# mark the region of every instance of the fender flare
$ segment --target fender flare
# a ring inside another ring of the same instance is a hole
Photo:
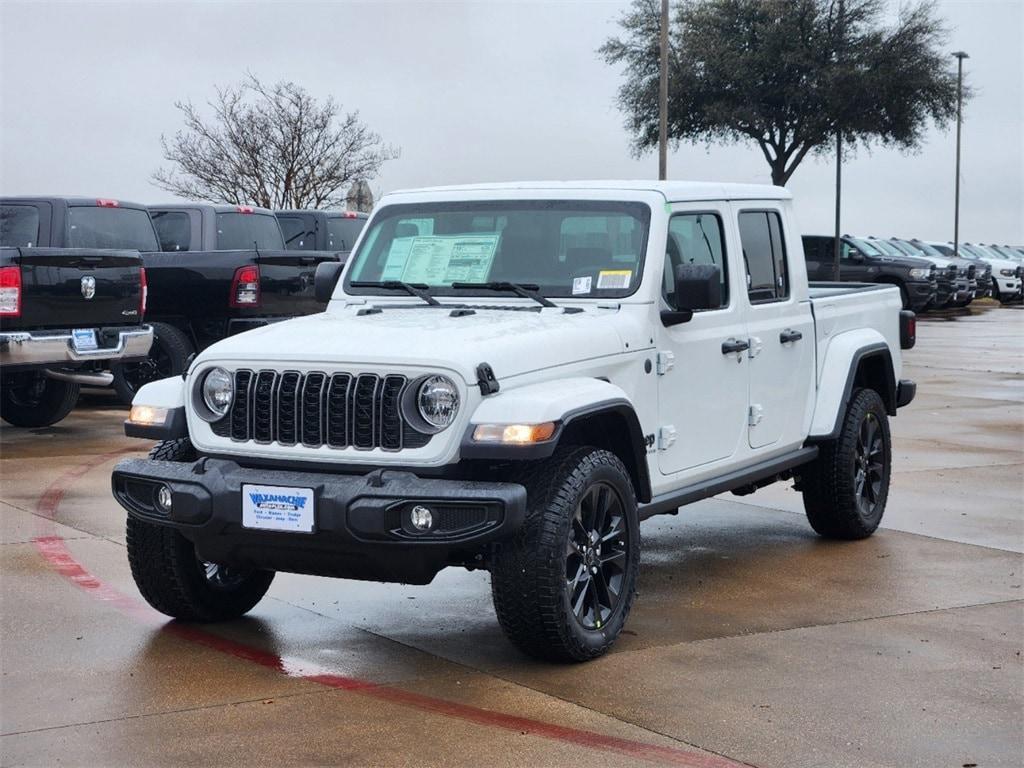
[[[575,424],[596,416],[613,416],[622,420],[626,429],[630,456],[623,457],[627,466],[631,464],[638,497],[642,501],[650,498],[651,488],[643,430],[632,401],[621,388],[603,380],[581,377],[543,382],[513,389],[503,389],[499,394],[487,398],[477,407],[463,436],[460,448],[460,457],[465,460],[526,461],[545,459],[554,454],[566,432]],[[474,428],[480,424],[532,424],[555,421],[555,433],[545,442],[524,445],[482,444],[473,441]]]
[[[879,339],[868,341],[859,334],[849,334],[852,338],[846,339],[843,334],[833,339],[828,348],[818,391],[818,400],[812,419],[808,442],[818,442],[836,439],[841,428],[843,417],[851,399],[857,372],[866,360],[880,359],[885,379],[884,391],[879,392],[889,414],[895,416],[897,405],[897,384],[891,350],[880,334],[874,334]]]

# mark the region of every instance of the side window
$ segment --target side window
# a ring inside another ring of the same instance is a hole
[[[0,209],[0,246],[19,247],[31,247],[38,245],[39,227],[40,220],[39,211],[35,206],[25,205],[2,205]]]
[[[718,215],[711,213],[687,213],[674,215],[670,218],[666,250],[663,295],[669,306],[676,306],[674,299],[676,266],[691,264],[711,265],[718,267],[721,284],[721,308],[729,305],[727,266],[722,224]]]
[[[782,232],[780,215],[774,211],[747,211],[739,214],[738,220],[745,264],[747,273],[748,295],[752,303],[766,302],[783,300],[789,296],[789,284],[785,248]]]
[[[190,251],[191,229],[189,214],[183,211],[152,211],[151,216],[159,239],[161,252],[173,252]]]

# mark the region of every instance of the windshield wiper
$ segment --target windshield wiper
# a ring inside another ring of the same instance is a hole
[[[420,298],[429,305],[434,306],[442,306],[433,296],[428,293],[429,286],[422,283],[409,283],[393,280],[385,280],[383,281],[351,281],[350,286],[358,288],[366,287],[369,288],[380,288],[394,290],[403,290],[410,295]]]
[[[450,285],[453,289],[460,290],[485,289],[489,290],[511,292],[523,298],[531,299],[544,307],[557,308],[558,306],[538,293],[540,289],[537,284],[516,283],[500,281],[478,283],[468,282],[454,282]]]

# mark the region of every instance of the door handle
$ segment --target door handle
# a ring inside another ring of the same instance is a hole
[[[747,350],[751,347],[749,341],[744,339],[743,340],[733,338],[722,343],[721,349],[723,354],[729,354],[742,352]]]
[[[802,339],[802,332],[790,329],[787,329],[780,333],[780,343],[784,344],[797,341]]]

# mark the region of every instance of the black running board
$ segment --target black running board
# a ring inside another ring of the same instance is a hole
[[[639,507],[639,516],[641,520],[660,514],[672,513],[682,506],[726,492],[762,481],[814,460],[818,454],[818,447],[813,445],[804,447],[796,451],[718,477],[705,480],[653,498],[651,502]]]

